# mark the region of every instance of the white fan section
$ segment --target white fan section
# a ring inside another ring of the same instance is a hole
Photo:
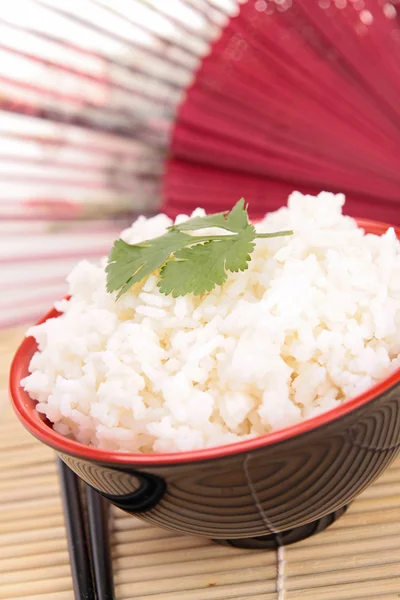
[[[160,192],[164,158],[168,150],[169,136],[176,108],[200,61],[228,18],[238,11],[237,0],[83,0],[61,3],[57,0],[15,0],[2,3],[0,14],[0,258],[0,328],[36,319],[66,292],[65,277],[73,264],[82,257],[96,258],[107,253],[119,230],[138,213],[156,211],[161,201]]]

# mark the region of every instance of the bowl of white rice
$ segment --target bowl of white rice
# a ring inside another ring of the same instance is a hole
[[[393,461],[400,447],[400,230],[382,223],[355,220],[342,214],[344,195],[325,193],[312,197],[293,192],[286,206],[255,224],[258,232],[293,229],[292,236],[257,240],[247,270],[229,274],[224,284],[204,294],[175,297],[162,294],[157,284],[159,274],[153,273],[118,299],[106,291],[106,259],[97,264],[82,261],[68,276],[69,297],[61,301],[36,325],[29,330],[12,364],[10,386],[13,405],[23,424],[42,441],[51,446],[76,473],[117,506],[161,526],[243,547],[266,547],[292,542],[325,528],[343,513],[348,504]],[[141,217],[120,235],[130,245],[162,235],[173,223],[165,214],[149,218]],[[180,215],[177,224],[189,217]],[[205,213],[197,209],[194,217]]]

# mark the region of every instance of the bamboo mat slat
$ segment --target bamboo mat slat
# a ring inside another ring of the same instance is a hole
[[[279,578],[282,584],[282,566],[284,592],[278,593],[278,564],[275,552],[248,551],[218,546],[207,540],[158,529],[112,508],[111,537],[117,600],[400,600],[400,459],[351,506],[347,514],[326,531],[314,537],[284,549]],[[9,405],[7,397],[7,383],[9,364],[12,354],[23,335],[23,328],[0,332],[0,600],[74,600],[65,531],[58,484],[54,453],[38,442],[20,426]]]

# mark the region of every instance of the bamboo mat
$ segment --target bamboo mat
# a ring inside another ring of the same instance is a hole
[[[400,596],[400,458],[393,466],[350,507],[349,511],[328,530],[314,537],[284,549],[278,558],[275,552],[246,551],[218,546],[207,540],[183,536],[148,525],[115,509],[112,515],[112,548],[117,600],[398,600]],[[0,600],[74,600],[63,519],[53,452],[38,442],[19,425],[7,401],[7,380],[10,358],[23,333],[21,328],[0,333]]]

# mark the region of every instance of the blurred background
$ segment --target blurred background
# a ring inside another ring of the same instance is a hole
[[[346,209],[349,214],[400,224],[400,6],[393,0],[204,0],[15,0],[0,4],[0,329],[37,318],[66,292],[65,276],[79,258],[104,256],[120,230],[140,214],[152,214],[162,209],[173,216],[201,205],[210,210],[229,208],[241,195],[247,197],[254,217],[282,205],[293,188],[316,193],[322,189],[347,192],[349,199]]]
[[[237,12],[236,0],[217,0],[213,3],[177,0],[121,0],[17,1],[0,3],[0,120],[1,140],[0,303],[0,326],[10,326],[22,320],[31,321],[65,292],[64,276],[81,256],[96,257],[107,253],[111,242],[136,213],[153,213],[161,205],[161,177],[177,106],[201,59],[229,17]]]

